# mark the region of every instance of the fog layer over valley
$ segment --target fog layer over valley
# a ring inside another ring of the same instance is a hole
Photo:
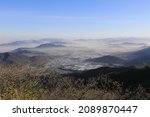
[[[143,39],[139,38],[108,38],[104,39],[80,39],[76,40],[56,39],[44,39],[38,40],[18,41],[10,43],[1,44],[0,47],[0,52],[3,53],[5,52],[14,53],[20,56],[25,56],[30,58],[32,58],[33,62],[35,58],[37,61],[39,57],[41,61],[41,57],[45,62],[42,66],[47,68],[50,67],[54,68],[55,70],[62,73],[69,72],[78,71],[82,71],[91,69],[95,69],[101,67],[113,67],[136,65],[140,66],[145,65],[149,65],[150,62],[144,60],[146,59],[142,58],[143,62],[142,63],[133,61],[136,63],[134,65],[131,61],[139,59],[143,55],[139,54],[137,57],[133,56],[135,53],[141,50],[147,49],[145,54],[147,54],[143,56],[150,57],[149,51],[150,39],[144,38]],[[7,56],[6,59],[9,59],[9,56]]]

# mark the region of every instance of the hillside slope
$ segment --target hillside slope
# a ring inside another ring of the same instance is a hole
[[[0,99],[37,99],[35,100],[42,99],[74,99],[78,100],[91,99],[91,100],[96,99],[102,100],[105,99],[119,99],[117,100],[124,99],[150,99],[150,79],[149,81],[150,75],[150,68],[136,69],[135,68],[123,69],[120,71],[116,69],[112,71],[110,67],[108,71],[107,69],[109,68],[105,68],[106,73],[101,73],[101,71],[97,69],[97,74],[93,72],[94,75],[88,75],[84,78],[82,77],[69,74],[65,75],[61,75],[57,73],[51,69],[35,68],[31,68],[23,66],[8,66],[10,67],[6,67],[0,68]],[[85,72],[81,73],[84,77]],[[92,71],[89,72],[92,73]]]

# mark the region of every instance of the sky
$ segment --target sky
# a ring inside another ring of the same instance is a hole
[[[0,41],[12,40],[17,39],[21,40],[22,39],[29,39],[52,38],[65,38],[72,39],[79,38],[77,39],[85,38],[92,39],[112,37],[150,37],[150,0],[0,0]]]

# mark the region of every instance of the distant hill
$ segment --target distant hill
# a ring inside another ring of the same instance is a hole
[[[127,54],[127,58],[128,59],[124,60],[119,57],[114,56],[110,55],[100,57],[89,59],[86,61],[94,62],[103,63],[110,64],[108,65],[113,64],[111,65],[115,64],[119,64],[125,66],[149,66],[150,64],[150,47],[143,49],[130,53]]]
[[[150,47],[148,47],[131,53],[128,55],[130,59],[131,57],[131,59],[140,58],[146,56],[150,56]]]
[[[130,60],[125,62],[126,65],[128,65],[132,66],[130,65],[135,66],[150,66],[150,54],[149,56],[145,56],[134,58],[136,59]]]
[[[20,55],[24,55],[29,57],[36,56],[44,56],[45,54],[41,52],[33,50],[31,49],[33,48],[20,48],[16,49],[10,52],[15,53]]]
[[[64,44],[67,42],[65,40],[61,39],[41,39],[37,40],[29,40],[15,41],[7,43],[4,43],[0,44],[0,46],[20,46],[28,44],[39,45],[49,43],[55,43],[60,44]]]
[[[12,51],[14,53],[20,54],[31,53],[28,49],[27,51],[28,48],[18,48]]]
[[[63,44],[59,43],[45,43],[47,44],[42,44],[36,47],[37,48],[44,48],[57,47],[65,47]]]
[[[6,52],[7,53],[0,53],[0,63],[1,65],[10,64],[21,64],[28,63],[30,60],[31,59],[25,56],[14,53],[10,53]]]
[[[49,59],[49,57],[47,56],[31,56],[31,57],[15,53],[5,52],[7,53],[0,53],[0,67],[2,65],[6,65],[17,64],[15,65],[24,64],[33,64],[37,65],[42,63],[46,63]]]
[[[16,41],[14,42],[7,43],[1,44],[0,45],[1,46],[17,46],[27,44],[27,42],[25,41]]]
[[[141,66],[149,66],[150,64],[150,47],[147,48],[133,52],[128,55],[129,60],[125,62],[126,65]]]
[[[123,64],[124,62],[125,61],[121,59],[121,58],[109,55],[105,56],[99,57],[98,58],[88,59],[88,61],[97,62],[111,64]]]

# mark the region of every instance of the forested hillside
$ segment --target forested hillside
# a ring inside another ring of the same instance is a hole
[[[76,100],[85,99],[150,99],[150,68],[148,67],[138,69],[136,68],[120,68],[116,69],[110,68],[102,68],[83,72],[74,74],[67,74],[63,75],[57,73],[51,69],[36,68],[27,66],[22,66],[10,65],[0,69],[0,98],[3,99],[24,99],[78,99]]]

